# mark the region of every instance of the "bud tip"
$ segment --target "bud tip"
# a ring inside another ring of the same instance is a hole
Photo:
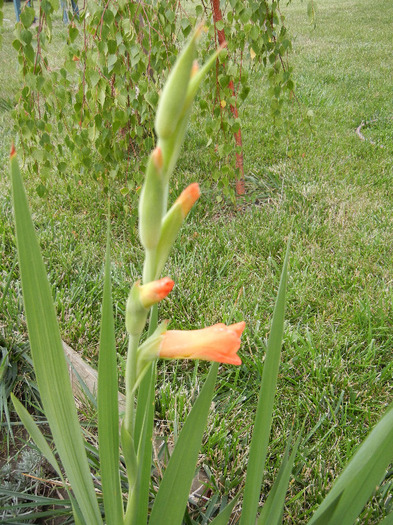
[[[194,204],[200,196],[200,188],[198,183],[192,183],[182,192],[177,201],[180,203],[184,217],[188,214]]]
[[[191,78],[192,78],[198,73],[199,69],[199,65],[197,60],[194,60],[191,71]]]
[[[161,170],[163,166],[163,157],[161,148],[157,147],[153,150],[152,154],[154,165],[157,170]]]

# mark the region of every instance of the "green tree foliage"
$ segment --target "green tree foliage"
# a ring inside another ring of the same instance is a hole
[[[179,48],[200,19],[206,20],[206,29],[200,46],[202,62],[217,45],[217,30],[225,30],[227,49],[220,56],[220,62],[209,76],[199,100],[200,111],[214,117],[206,120],[207,141],[216,166],[220,165],[212,175],[228,194],[235,174],[234,156],[237,151],[232,137],[241,126],[241,112],[236,118],[229,109],[235,102],[238,108],[249,94],[249,72],[258,64],[268,67],[272,110],[275,119],[280,116],[283,90],[292,91],[291,71],[284,60],[291,45],[277,1],[229,0],[223,4],[223,20],[215,26],[212,22],[211,5],[205,0],[183,3],[176,0],[152,1],[109,0],[105,2],[87,3],[78,20],[74,19],[68,28],[67,44],[62,54],[56,56],[56,64],[49,63],[48,50],[51,43],[53,11],[59,8],[56,0],[38,0],[32,8],[24,7],[13,45],[17,51],[23,82],[14,116],[16,129],[19,134],[27,167],[42,177],[38,192],[45,195],[47,180],[55,171],[71,181],[91,176],[107,187],[111,179],[120,180],[123,194],[140,185],[146,156],[155,142],[153,123],[159,91],[176,57]],[[34,15],[39,23],[33,26]],[[230,89],[231,79],[236,90]]]

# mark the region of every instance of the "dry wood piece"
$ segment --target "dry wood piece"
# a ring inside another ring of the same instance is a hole
[[[356,133],[361,140],[363,141],[367,141],[371,144],[373,145],[377,145],[375,142],[370,139],[367,139],[361,132],[362,128],[369,124],[374,123],[378,121],[378,119],[373,119],[373,120],[365,122],[363,120],[356,130]],[[382,145],[378,145],[382,148],[385,147]]]
[[[63,348],[68,362],[68,366],[72,389],[74,396],[79,402],[84,399],[86,395],[81,385],[81,381],[84,383],[86,387],[95,398],[97,394],[98,375],[97,371],[93,369],[90,365],[83,360],[80,355],[71,348],[68,344],[63,341]],[[119,411],[124,413],[125,407],[125,396],[119,392],[118,396],[119,404]]]

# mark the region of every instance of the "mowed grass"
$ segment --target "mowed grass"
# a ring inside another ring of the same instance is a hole
[[[237,208],[216,203],[217,191],[206,190],[184,226],[165,272],[175,280],[176,287],[160,311],[160,317],[170,319],[172,328],[196,329],[220,321],[231,323],[246,319],[241,368],[222,366],[201,460],[217,492],[234,494],[244,480],[248,448],[266,344],[286,243],[292,235],[291,265],[284,341],[269,462],[262,493],[266,494],[277,470],[291,427],[305,424],[304,437],[295,467],[284,517],[285,524],[305,524],[333,481],[392,400],[393,350],[392,304],[393,158],[392,132],[393,68],[391,23],[393,7],[389,0],[381,0],[377,9],[371,0],[318,1],[316,29],[306,20],[305,3],[295,2],[283,9],[294,42],[290,61],[294,68],[297,99],[286,102],[283,113],[292,117],[292,130],[277,137],[270,118],[265,72],[256,68],[252,76],[252,90],[241,112],[247,182],[256,200]],[[35,193],[36,181],[29,177],[26,183],[49,274],[63,338],[94,364],[97,353],[107,199],[98,186],[87,178],[67,194],[64,181],[54,181],[48,197],[41,200]],[[112,199],[112,251],[115,309],[119,355],[125,355],[124,307],[130,284],[141,275],[143,253],[137,239],[136,200],[115,194]],[[11,341],[24,335],[23,311],[17,272],[6,162],[13,130],[8,111],[1,113],[0,157],[3,163],[0,198],[1,290],[10,282],[0,321],[2,336]],[[158,431],[177,434],[197,394],[209,367],[203,363],[161,363],[157,387],[156,414]],[[206,141],[194,121],[171,189],[173,199],[190,180],[209,181],[210,155],[204,148]],[[359,520],[360,524],[375,524],[390,510],[389,496],[391,479],[388,475]],[[11,47],[11,29],[4,24],[0,76],[9,100],[19,84],[16,75],[8,73],[15,57]],[[368,140],[362,142],[354,131],[363,122],[370,122],[363,131]],[[61,49],[63,32],[59,17],[56,38]],[[12,18],[12,4],[5,4],[5,17]]]

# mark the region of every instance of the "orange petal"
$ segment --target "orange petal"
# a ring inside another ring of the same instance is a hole
[[[240,347],[240,338],[246,324],[242,322],[233,325],[227,326],[221,323],[199,330],[186,331],[170,330],[163,334],[163,338],[160,347],[159,356],[163,358],[174,358],[197,359],[206,360],[238,365],[242,363],[237,353]]]

